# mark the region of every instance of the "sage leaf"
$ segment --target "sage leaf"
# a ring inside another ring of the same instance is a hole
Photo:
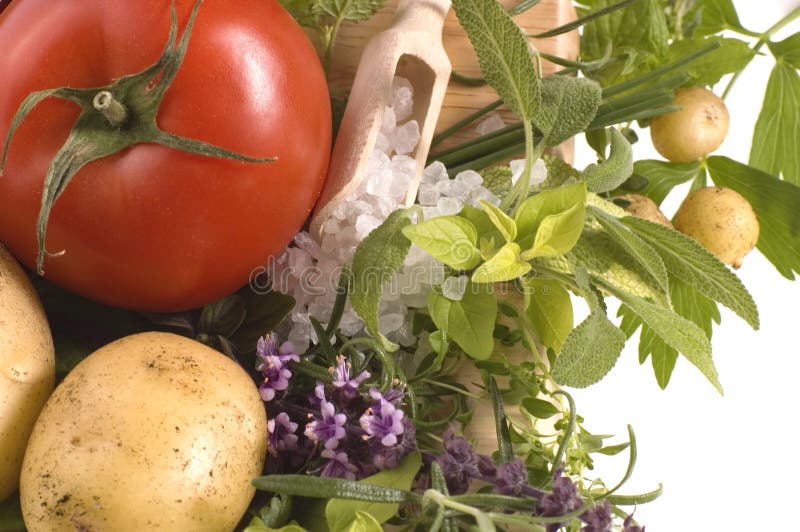
[[[364,321],[370,334],[377,338],[386,351],[394,351],[399,347],[380,334],[378,310],[384,286],[401,267],[410,248],[410,242],[403,234],[403,229],[411,224],[407,210],[401,209],[393,212],[381,225],[366,236],[358,246],[354,255],[352,268],[351,303],[353,308]]]
[[[539,226],[546,217],[567,211],[577,205],[586,205],[586,185],[580,182],[566,186],[541,192],[526,199],[518,207],[515,217],[518,233],[517,241],[522,248],[528,248],[532,246],[536,237]]]
[[[380,530],[380,525],[395,515],[399,507],[398,502],[380,503],[373,501],[334,499],[326,504],[326,515],[331,532],[350,530],[353,523],[358,520],[357,515],[363,513],[370,515],[378,524]],[[383,471],[359,481],[361,483],[387,488],[394,488],[406,491],[410,489],[413,480],[421,466],[421,456],[419,452],[415,452],[406,456],[397,468]]]
[[[752,206],[757,216],[760,228],[757,246],[759,250],[775,267],[783,276],[791,280],[795,279],[795,272],[800,272],[800,231],[800,217],[797,210],[800,205],[800,187],[779,179],[769,174],[722,156],[712,156],[707,161],[710,175],[716,185],[733,189],[743,196]]]
[[[542,96],[541,109],[533,118],[533,124],[542,134],[548,146],[556,146],[586,129],[595,117],[602,97],[600,85],[595,81],[585,78],[579,78],[557,75],[552,75],[542,80]]]
[[[633,160],[632,147],[626,138],[615,128],[608,128],[610,147],[609,157],[603,163],[589,165],[582,173],[581,179],[586,182],[588,190],[592,192],[606,192],[617,188],[629,178],[633,172]]]
[[[483,186],[498,197],[503,197],[512,189],[512,172],[509,166],[505,165],[501,166],[496,166],[482,171],[483,182]]]
[[[522,260],[528,260],[537,257],[553,257],[565,254],[572,249],[579,239],[585,223],[585,204],[578,203],[561,213],[548,216],[542,220],[537,230],[533,245],[530,249],[522,254]]]
[[[466,353],[475,359],[487,359],[492,353],[494,346],[493,330],[497,313],[497,302],[492,285],[469,282],[461,301],[452,301],[446,298],[435,290],[430,291],[428,297],[428,310],[436,326],[441,330]]]
[[[636,193],[648,197],[660,205],[673,188],[678,185],[692,180],[705,171],[699,162],[675,163],[656,160],[639,160],[634,163],[633,173],[645,177],[649,183],[644,188]]]
[[[525,308],[525,314],[542,343],[547,347],[559,353],[567,336],[573,328],[574,320],[572,301],[568,291],[559,282],[552,279],[540,278],[533,278],[524,280]]]
[[[756,330],[759,326],[759,319],[757,307],[751,296],[738,277],[714,256],[693,239],[657,223],[630,216],[621,219],[622,223],[627,226],[652,246],[660,255],[670,274],[695,288],[702,294],[722,304],[737,314]]]
[[[616,218],[595,207],[589,207],[594,219],[602,226],[606,233],[643,267],[646,272],[658,283],[659,288],[666,292],[669,286],[667,270],[661,258],[655,250],[641,238],[627,228]]]
[[[585,388],[599,381],[612,369],[620,355],[626,340],[625,334],[611,322],[602,310],[596,309],[568,335],[561,350],[555,359],[552,370],[552,375],[556,382],[562,385],[578,388]]]
[[[538,112],[541,99],[541,83],[533,65],[527,39],[505,10],[502,5],[495,0],[454,0],[453,5],[457,18],[467,34],[476,52],[481,70],[486,80],[515,114],[524,121],[528,121]]]
[[[800,156],[798,149],[800,142],[800,74],[792,65],[779,61],[772,70],[767,85],[762,107],[755,126],[749,162],[750,165],[775,176],[782,174],[784,179],[796,185],[800,185]]]
[[[403,226],[402,233],[408,239],[434,258],[455,269],[460,270],[470,269],[480,262],[480,253],[476,247],[477,241],[477,231],[471,222],[457,215],[450,215],[433,218],[413,225]]]
[[[800,70],[800,31],[783,40],[778,42],[774,42],[770,41],[767,43],[770,50],[776,59],[784,61],[795,68]]]
[[[507,242],[511,242],[515,240],[517,235],[517,229],[515,221],[499,208],[492,204],[484,200],[480,200],[480,204],[493,224],[501,234]]]
[[[479,266],[473,273],[471,279],[473,283],[492,283],[512,280],[523,276],[529,272],[532,268],[530,264],[520,259],[520,249],[519,245],[513,242],[507,242],[488,260]]]

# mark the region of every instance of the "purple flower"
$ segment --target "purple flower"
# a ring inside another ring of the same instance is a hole
[[[447,429],[443,435],[443,447],[446,454],[453,458],[455,462],[459,464],[465,474],[471,477],[480,477],[481,475],[478,466],[478,458],[472,446],[465,438],[456,435],[452,426]]]
[[[466,493],[469,488],[470,482],[470,478],[466,473],[459,462],[450,454],[445,453],[435,459],[442,471],[448,490],[451,495],[457,495]]]
[[[281,412],[276,416],[268,421],[269,447],[269,453],[276,457],[278,451],[297,450],[298,437],[295,433],[299,425],[291,421],[289,417],[285,412]]]
[[[416,449],[416,428],[412,421],[404,416],[402,421],[404,429],[402,437],[397,445],[389,447],[379,444],[371,446],[370,451],[370,455],[372,462],[378,470],[394,469],[399,466],[402,459],[407,455]]]
[[[263,359],[269,356],[275,356],[279,358],[284,365],[289,361],[300,362],[299,356],[296,353],[294,346],[291,342],[287,341],[277,348],[275,333],[270,333],[263,337],[260,337],[257,343],[257,355]]]
[[[318,383],[315,389],[315,394],[320,402],[320,417],[316,418],[309,413],[309,417],[315,420],[308,422],[305,428],[305,435],[310,439],[316,442],[322,442],[326,449],[335,449],[346,434],[345,426],[346,418],[346,414],[342,413],[336,413],[334,405],[325,399],[323,384]]]
[[[580,516],[581,519],[586,525],[579,530],[582,532],[612,532],[612,523],[613,521],[609,502],[605,499],[603,502],[589,509]]]
[[[495,486],[495,491],[503,495],[514,496],[521,496],[528,484],[528,473],[525,464],[518,458],[511,462],[505,463],[498,466],[496,471]]]
[[[633,523],[633,514],[629,514],[625,519],[623,523],[623,532],[645,532],[645,527]]]
[[[259,388],[260,395],[264,401],[270,401],[275,398],[276,391],[282,391],[288,389],[289,380],[292,376],[292,372],[284,367],[284,363],[277,356],[267,355],[263,359],[257,368],[265,378]]]
[[[336,367],[330,370],[333,376],[333,386],[341,391],[344,398],[349,401],[358,396],[358,388],[362,381],[370,377],[370,373],[366,371],[362,371],[358,376],[351,378],[350,373],[352,366],[343,356],[339,355],[337,358],[337,363]]]
[[[366,435],[364,439],[376,438],[385,446],[393,446],[397,444],[398,440],[398,436],[402,435],[405,429],[403,422],[404,412],[398,408],[391,402],[385,400],[382,394],[373,388],[370,390],[370,394],[373,398],[377,398],[377,404],[368,408],[360,418],[360,424]]]
[[[554,481],[551,493],[544,495],[539,502],[537,509],[538,515],[546,517],[556,517],[564,515],[579,509],[583,504],[578,494],[576,486],[569,477],[559,475]],[[555,532],[562,526],[557,523],[551,523],[546,526],[547,532]]]
[[[320,475],[326,477],[345,478],[354,481],[356,477],[357,467],[349,461],[349,458],[346,452],[337,452],[332,449],[325,448],[320,455],[327,460],[321,471]]]

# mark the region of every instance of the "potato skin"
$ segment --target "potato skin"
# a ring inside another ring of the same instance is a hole
[[[243,369],[227,357],[195,341],[168,333],[143,333],[119,339],[93,353],[72,370],[49,399],[35,427],[24,460],[21,481],[21,501],[24,520],[29,531],[129,531],[157,530],[180,531],[232,531],[245,512],[255,492],[249,481],[262,473],[267,443],[266,413],[255,384]]]
[[[0,243],[0,502],[17,490],[25,449],[36,419],[54,387],[55,375],[54,347],[50,330],[42,305],[25,272],[4,246]]]
[[[666,217],[655,202],[651,199],[645,196],[637,194],[623,194],[614,198],[619,198],[625,201],[628,205],[623,207],[625,211],[634,216],[652,221],[668,227],[673,228],[672,224]]]
[[[757,244],[759,233],[759,225],[756,214],[747,200],[734,190],[720,187],[705,187],[690,192],[680,206],[674,217],[674,225],[677,230],[694,238],[723,262],[736,268],[740,267],[743,259]]]
[[[680,110],[658,116],[652,119],[650,127],[651,138],[654,146],[661,155],[672,162],[689,162],[702,159],[719,147],[726,137],[729,126],[729,114],[724,102],[711,91],[703,87],[693,86],[676,91],[673,105],[681,106]]]

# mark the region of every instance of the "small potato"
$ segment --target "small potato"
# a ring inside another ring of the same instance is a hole
[[[756,215],[748,201],[734,190],[720,187],[706,187],[690,192],[680,206],[674,218],[674,225],[677,230],[694,238],[722,261],[736,268],[740,267],[744,256],[754,248],[758,240],[759,232],[759,225]]]
[[[0,246],[0,502],[17,490],[25,449],[35,422],[54,386],[55,376],[54,347],[48,323],[40,301],[24,271],[1,243]]]
[[[725,102],[709,90],[702,87],[693,86],[676,91],[673,105],[680,106],[680,110],[658,116],[652,119],[650,127],[651,137],[654,146],[661,155],[672,162],[689,162],[702,159],[719,147],[726,137],[729,126],[729,115]]]
[[[227,357],[193,340],[167,333],[143,333],[119,339],[93,353],[73,369],[50,397],[36,424],[24,459],[20,491],[23,516],[29,531],[212,531],[231,532],[244,514],[255,492],[250,482],[262,472],[266,452],[267,428],[265,408],[254,382],[242,368]]]
[[[672,228],[672,224],[666,217],[653,200],[645,196],[634,194],[625,194],[613,198],[614,202],[622,207],[625,211],[634,216],[652,221],[666,226]],[[618,198],[623,201],[617,201]]]

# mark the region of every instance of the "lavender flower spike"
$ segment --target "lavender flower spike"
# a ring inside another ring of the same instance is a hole
[[[586,525],[581,528],[579,532],[613,532],[612,526],[613,520],[610,507],[608,500],[603,501],[585,512],[579,517]]]
[[[288,451],[297,449],[298,436],[294,433],[298,429],[298,424],[291,421],[289,417],[285,412],[281,412],[276,416],[268,421],[269,449],[269,453],[275,457],[279,451]]]
[[[284,363],[276,356],[269,355],[264,357],[258,368],[264,377],[263,381],[259,388],[260,395],[264,401],[271,401],[275,396],[277,391],[282,391],[288,389],[289,380],[292,376],[292,372],[284,367]]]
[[[316,395],[320,400],[320,405],[321,417],[315,419],[307,424],[305,430],[305,435],[310,439],[316,442],[321,442],[326,449],[335,449],[346,434],[345,426],[346,420],[346,414],[342,413],[336,413],[334,405],[325,399],[324,392],[324,388],[322,384],[318,384],[315,391]]]
[[[381,395],[381,398],[376,405],[369,407],[360,418],[360,425],[366,434],[365,439],[374,438],[378,439],[383,445],[388,447],[396,445],[398,441],[398,436],[402,435],[405,429],[403,424],[404,412],[396,407],[393,403],[386,401],[377,390],[371,388],[370,395],[374,398]]]
[[[357,376],[351,379],[350,372],[352,366],[341,354],[337,358],[337,363],[336,367],[330,369],[333,376],[333,381],[332,383],[334,387],[341,390],[345,398],[349,400],[355,398],[358,394],[358,388],[362,381],[370,377],[369,371],[363,371]]]
[[[284,342],[280,347],[277,347],[276,337],[274,333],[270,333],[260,338],[257,343],[257,353],[260,358],[264,359],[268,356],[277,356],[285,366],[288,361],[301,362],[292,343],[288,341]]]
[[[350,480],[355,480],[358,469],[355,465],[350,462],[347,453],[343,452],[337,452],[331,449],[326,449],[322,451],[321,456],[329,461],[322,468],[320,475],[324,477],[344,478]]]

